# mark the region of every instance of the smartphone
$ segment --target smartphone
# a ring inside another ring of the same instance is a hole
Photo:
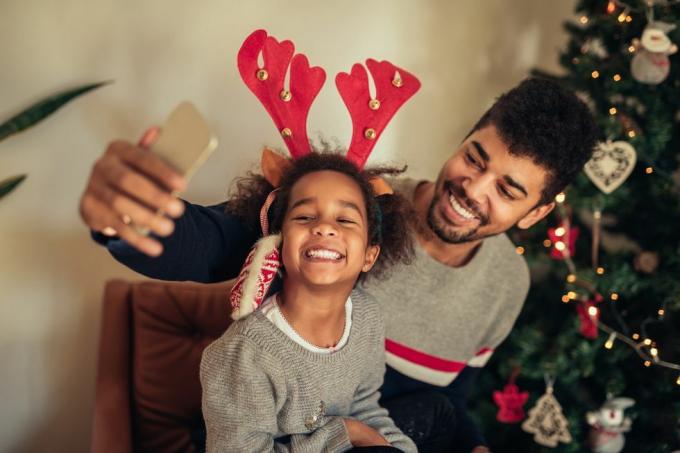
[[[162,158],[188,180],[189,180],[217,147],[217,139],[204,118],[192,103],[186,101],[181,103],[173,110],[160,130],[160,135],[150,147],[151,151]]]
[[[188,182],[193,175],[202,165],[217,146],[217,139],[204,118],[192,103],[186,101],[181,103],[173,110],[160,130],[159,136],[150,147],[151,151],[163,159],[181,174]],[[136,231],[143,235],[149,235],[150,231],[147,227],[131,224]],[[164,215],[164,211],[160,210],[155,214],[159,216]],[[173,193],[174,197],[178,195],[177,191]]]

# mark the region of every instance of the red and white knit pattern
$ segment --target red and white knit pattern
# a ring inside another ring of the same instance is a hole
[[[435,356],[409,347],[387,338],[385,342],[386,354],[386,363],[397,371],[409,377],[432,385],[444,387],[453,382],[462,370],[467,366],[477,367],[481,368],[487,363],[493,352],[491,348],[482,348],[472,357],[465,361],[454,361]]]
[[[235,284],[232,288],[229,298],[232,309],[232,319],[237,320],[253,312],[257,307],[261,305],[278,271],[282,265],[278,248],[282,237],[278,234],[264,237],[258,241],[247,257]]]

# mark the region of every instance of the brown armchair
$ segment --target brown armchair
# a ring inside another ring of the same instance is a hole
[[[93,453],[111,453],[139,451],[160,452],[195,452],[192,433],[202,428],[199,365],[203,349],[222,334],[230,323],[228,298],[230,283],[208,285],[154,281],[132,282],[114,280],[107,283],[103,299],[102,322],[99,351],[92,443]]]

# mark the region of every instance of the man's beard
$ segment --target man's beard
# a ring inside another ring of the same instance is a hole
[[[475,203],[469,199],[462,188],[456,186],[449,181],[445,181],[441,193],[435,193],[432,201],[428,210],[427,221],[430,228],[439,239],[448,244],[459,244],[481,239],[493,235],[489,234],[478,236],[478,232],[479,228],[489,224],[489,218],[485,215],[477,208]],[[440,202],[442,197],[446,195],[447,203],[450,192],[465,203],[468,209],[472,210],[479,220],[479,224],[475,227],[467,231],[452,231],[452,227],[446,220],[439,218],[435,215],[436,205]]]

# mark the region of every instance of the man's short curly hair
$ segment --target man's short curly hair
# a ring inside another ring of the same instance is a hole
[[[370,272],[370,276],[381,276],[392,264],[401,263],[409,264],[413,253],[413,246],[410,221],[414,216],[411,205],[399,194],[375,196],[370,180],[375,177],[384,175],[395,176],[406,170],[389,167],[376,167],[360,170],[342,155],[335,152],[313,152],[293,161],[291,166],[284,174],[274,202],[269,210],[270,228],[272,233],[280,232],[288,208],[290,193],[295,183],[305,175],[320,171],[333,171],[346,175],[356,182],[362,193],[367,213],[368,237],[370,245],[379,245],[381,249],[378,259]],[[260,232],[260,210],[268,195],[274,188],[262,175],[250,173],[245,177],[238,179],[226,206],[226,211],[240,219],[250,230]],[[361,274],[361,279],[367,274]]]
[[[572,92],[554,81],[538,78],[528,78],[500,97],[480,119],[470,133],[490,125],[494,125],[504,143],[508,146],[510,153],[516,156],[529,158],[536,164],[547,170],[548,175],[538,204],[549,204],[578,174],[591,156],[598,137],[597,127],[594,119],[586,104]]]

